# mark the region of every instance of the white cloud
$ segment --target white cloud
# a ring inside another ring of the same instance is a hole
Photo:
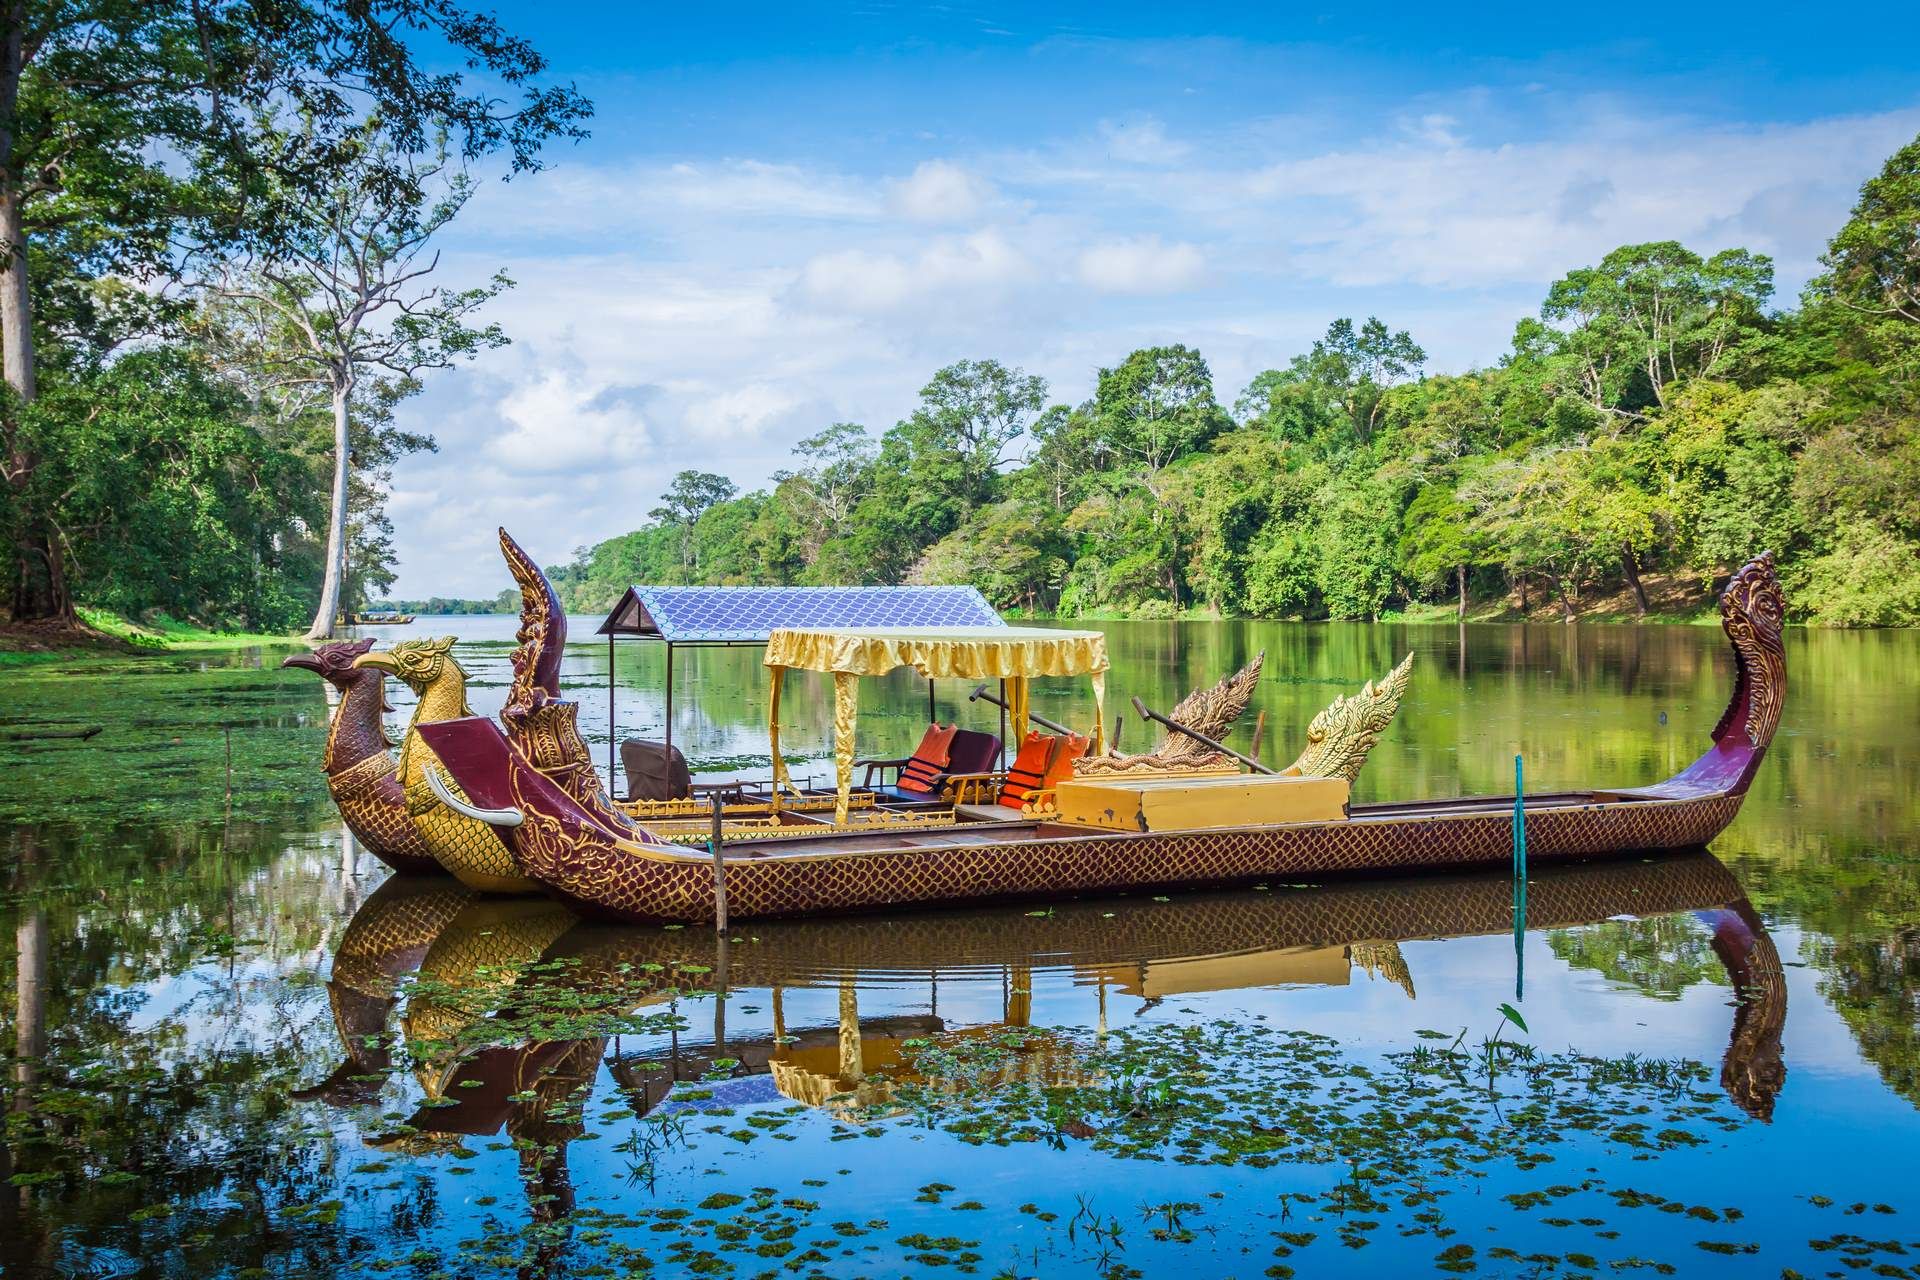
[[[648,397],[646,389],[595,381],[574,372],[556,370],[541,374],[507,394],[498,407],[508,429],[486,443],[487,457],[514,471],[535,474],[565,473],[622,463],[648,448],[653,440],[640,404]]]
[[[962,236],[939,237],[911,254],[879,253],[854,248],[820,255],[807,262],[801,272],[800,291],[806,301],[833,310],[868,313],[888,312],[936,297],[951,302],[974,302],[995,297],[1020,280],[1031,278],[1032,267],[1026,256],[997,229],[988,228]]]
[[[1189,145],[1168,137],[1163,123],[1151,116],[1127,121],[1102,121],[1099,127],[1112,159],[1125,163],[1143,165],[1172,165],[1185,158],[1192,151]]]
[[[1165,242],[1158,234],[1099,243],[1079,254],[1077,275],[1084,284],[1101,292],[1119,294],[1165,294],[1191,289],[1200,284],[1206,273],[1206,260],[1199,247],[1187,242]]]
[[[890,207],[908,220],[923,222],[965,222],[977,217],[994,195],[992,185],[970,171],[949,161],[935,160],[920,163],[910,176],[895,184],[890,194]]]
[[[723,390],[694,399],[685,408],[683,419],[694,433],[711,440],[743,439],[758,436],[769,426],[803,406],[803,400],[789,388],[762,382]]]
[[[1613,119],[1598,121],[1589,135],[1470,147],[1453,140],[1391,143],[1274,162],[1243,173],[1212,174],[1195,180],[1215,190],[1237,188],[1253,216],[1286,232],[1278,244],[1291,268],[1339,286],[1415,285],[1436,288],[1476,288],[1521,281],[1545,283],[1623,243],[1676,238],[1708,251],[1736,243],[1781,257],[1784,277],[1803,279],[1821,246],[1812,228],[1837,229],[1860,182],[1920,126],[1920,111],[1762,127],[1675,127],[1672,121]]]

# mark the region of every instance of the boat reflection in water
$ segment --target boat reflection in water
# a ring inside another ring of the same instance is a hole
[[[426,886],[384,887],[357,912],[342,943],[329,989],[348,1064],[309,1095],[341,1103],[367,1103],[379,1089],[342,1085],[379,1069],[399,976],[416,963],[423,983],[400,1019],[411,1044],[479,1044],[415,1064],[426,1099],[397,1143],[421,1148],[504,1131],[516,1141],[535,1221],[554,1221],[573,1204],[565,1154],[601,1065],[636,1114],[676,1110],[675,1086],[698,1081],[709,1106],[787,1100],[840,1112],[887,1107],[899,1083],[913,1079],[913,1050],[933,1036],[943,1045],[989,1036],[1012,1049],[982,1078],[1077,1084],[1091,1078],[1070,1041],[1031,1026],[1033,974],[1065,975],[1087,994],[1087,1021],[1104,1033],[1112,993],[1153,1004],[1169,997],[1284,985],[1346,984],[1356,968],[1417,998],[1418,978],[1400,952],[1400,943],[1509,932],[1513,895],[1506,877],[1485,875],[1335,884],[1300,892],[1197,895],[1145,908],[1137,899],[1066,903],[1032,915],[1015,907],[848,919],[759,922],[730,941],[707,932],[583,924],[554,902],[434,897]],[[1711,933],[1711,945],[1736,993],[1720,1084],[1742,1111],[1766,1120],[1785,1078],[1780,1041],[1787,995],[1776,948],[1735,877],[1708,853],[1634,862],[1609,861],[1544,869],[1530,881],[1528,926],[1536,931],[1691,912]],[[554,983],[573,992],[575,1013],[612,1000],[606,1014],[672,1010],[681,1020],[629,1048],[612,1036],[502,1044],[469,1033]],[[862,993],[925,989],[926,1012],[862,1017]],[[789,998],[815,990],[835,993],[832,1019],[789,1021]],[[769,1016],[749,1035],[728,1034],[728,1009]],[[942,1017],[940,1001],[966,991],[973,1017]],[[978,1016],[980,992],[998,988],[998,1018]]]

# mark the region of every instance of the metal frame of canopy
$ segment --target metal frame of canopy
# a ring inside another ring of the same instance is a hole
[[[870,625],[933,628],[963,626],[1004,629],[1006,624],[975,588],[947,586],[852,587],[703,587],[640,585],[629,587],[597,630],[608,640],[608,787],[616,789],[618,753],[616,640],[622,637],[658,641],[665,645],[663,740],[671,749],[676,648],[764,647],[774,631],[789,627]],[[937,717],[933,681],[928,682],[929,719]]]
[[[846,823],[854,759],[859,679],[883,675],[902,666],[912,666],[930,685],[937,678],[999,678],[1007,692],[1002,723],[1010,719],[1013,739],[1024,740],[1028,722],[1029,680],[1049,676],[1090,676],[1094,705],[1093,750],[1103,750],[1105,676],[1110,666],[1102,632],[1007,627],[970,628],[788,628],[775,631],[768,639],[764,661],[770,672],[769,747],[774,775],[774,799],[777,806],[781,788],[793,790],[779,743],[779,708],[785,672],[798,669],[832,674],[835,686],[835,724],[836,824]],[[1008,735],[1002,728],[1003,754]]]

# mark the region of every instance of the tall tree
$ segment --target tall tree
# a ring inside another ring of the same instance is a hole
[[[485,286],[461,290],[427,283],[440,261],[429,241],[457,215],[474,191],[469,176],[452,170],[444,145],[426,154],[401,155],[377,122],[359,136],[360,155],[346,160],[338,182],[323,192],[287,191],[281,198],[302,214],[281,238],[274,257],[210,282],[212,293],[229,304],[255,309],[256,322],[241,331],[258,336],[259,346],[241,357],[274,385],[302,384],[318,388],[327,398],[332,424],[332,465],[325,576],[308,639],[330,637],[342,604],[352,468],[353,410],[358,400],[389,401],[414,389],[420,375],[507,343],[497,324],[475,329],[466,320],[512,283],[500,274]],[[386,177],[398,171],[407,180],[395,186]]]
[[[676,474],[671,485],[661,498],[661,504],[648,514],[665,525],[677,526],[680,531],[682,569],[689,577],[698,566],[697,541],[694,536],[694,527],[708,510],[734,496],[738,489],[727,477],[688,468]]]
[[[1830,243],[1823,260],[1827,270],[1810,289],[1813,301],[1830,300],[1868,321],[1855,329],[1853,346],[1859,347],[1863,338],[1879,349],[1865,354],[1879,355],[1878,363],[1892,368],[1908,388],[1920,383],[1920,140],[1919,136],[1891,156],[1878,174],[1863,185],[1850,217]]]
[[[1742,249],[1726,250],[1704,259],[1675,241],[1619,246],[1595,267],[1573,270],[1550,287],[1540,318],[1559,330],[1522,327],[1521,340],[1546,344],[1564,359],[1581,395],[1596,408],[1638,418],[1649,407],[1665,406],[1670,385],[1681,379],[1719,375],[1730,352],[1746,334],[1759,327],[1774,285],[1771,259]]]
[[[921,392],[921,404],[907,424],[930,447],[950,452],[957,458],[967,506],[976,506],[990,500],[993,476],[1007,459],[1008,450],[1024,435],[1046,403],[1047,385],[1043,378],[987,360],[964,360],[938,370]]]
[[[1099,372],[1092,414],[1108,447],[1143,466],[1151,490],[1152,477],[1175,460],[1202,447],[1231,424],[1216,401],[1210,370],[1200,351],[1183,345],[1138,349],[1117,366]]]
[[[38,393],[37,323],[42,317],[31,269],[36,254],[56,242],[91,274],[163,279],[199,249],[242,242],[275,243],[301,220],[276,193],[329,188],[341,163],[357,156],[357,123],[369,109],[380,117],[402,153],[419,151],[437,128],[449,129],[468,158],[504,150],[515,170],[537,168],[540,146],[556,137],[579,137],[589,106],[572,88],[541,85],[544,59],[490,16],[449,0],[15,0],[0,6],[0,364],[13,402],[0,413],[0,469],[18,507],[27,504],[39,458],[20,433],[20,408]],[[12,512],[14,619],[72,621],[63,552],[42,510]],[[258,112],[274,104],[304,119],[308,129],[267,143],[251,127]],[[414,44],[468,65],[485,84],[423,66]],[[396,189],[409,180],[403,169],[384,178]],[[521,95],[517,105],[503,99],[500,86]]]

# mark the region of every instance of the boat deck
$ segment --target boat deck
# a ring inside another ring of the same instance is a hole
[[[977,806],[965,806],[952,826],[914,828],[891,831],[853,832],[822,831],[819,835],[792,835],[776,841],[744,841],[723,847],[726,859],[751,860],[883,852],[908,848],[972,847],[1016,841],[1093,836],[1127,837],[1130,833],[1027,818],[1000,820],[965,812]],[[1453,817],[1487,814],[1510,814],[1514,804],[1513,796],[1491,796],[1353,806],[1346,821],[1357,824],[1424,817]],[[1643,803],[1672,797],[1618,791],[1527,794],[1523,802],[1528,812],[1601,804]]]

